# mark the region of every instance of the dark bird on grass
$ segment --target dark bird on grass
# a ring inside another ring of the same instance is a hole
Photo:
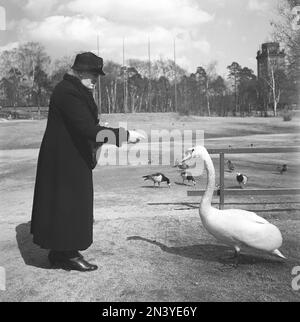
[[[279,171],[281,175],[289,170],[288,169],[288,168],[286,164],[282,165],[284,166],[280,166],[278,167],[278,171]]]
[[[191,181],[194,185],[194,186],[196,185],[196,181],[194,177],[188,173],[184,171],[184,172],[181,173],[181,176],[183,180],[183,183],[185,183],[186,179],[189,183]]]
[[[248,182],[249,178],[247,176],[240,173],[238,173],[236,177],[236,179],[242,189],[244,188],[244,187]]]
[[[157,173],[155,174],[143,176],[144,180],[145,181],[149,180],[153,181],[155,187],[156,183],[157,183],[159,187],[161,183],[166,182],[170,189],[171,184],[169,178],[167,178],[164,174],[160,173]]]
[[[228,169],[231,173],[232,172],[235,170],[235,167],[230,159],[229,161],[228,159],[227,163]]]

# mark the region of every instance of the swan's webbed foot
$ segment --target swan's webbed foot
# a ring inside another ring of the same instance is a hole
[[[234,262],[233,266],[234,268],[238,268],[239,264],[240,250],[240,248],[236,247],[235,248],[234,258]]]
[[[229,269],[236,268],[234,269],[238,268],[239,264],[240,249],[236,247],[235,250],[234,255],[229,257],[228,259],[227,257],[226,263],[227,261],[229,262],[230,260],[230,263],[223,264],[223,267],[227,267]],[[232,263],[232,260],[234,260],[234,263]]]

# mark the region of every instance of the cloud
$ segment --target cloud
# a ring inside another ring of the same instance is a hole
[[[4,7],[0,6],[0,31],[2,31],[6,30],[6,12]]]
[[[187,66],[192,66],[193,59],[208,56],[212,46],[203,34],[198,34],[199,27],[214,20],[214,13],[208,13],[200,8],[199,0],[73,0],[11,0],[10,4],[14,4],[14,13],[18,9],[20,14],[9,21],[9,25],[16,35],[14,41],[24,42],[31,41],[37,41],[44,45],[52,59],[66,55],[71,55],[79,51],[92,51],[97,52],[97,36],[100,36],[100,52],[105,60],[111,59],[122,63],[122,49],[123,39],[125,39],[125,46],[126,58],[148,59],[148,38],[151,38],[151,53],[152,59],[157,59],[163,56],[167,59],[173,59],[173,40],[177,36],[177,45],[178,59],[182,58],[182,62]]]
[[[42,18],[47,16],[53,13],[53,12],[57,7],[59,0],[28,0],[27,4],[24,7],[25,12],[31,16],[38,17]]]
[[[270,8],[269,3],[267,1],[261,0],[249,0],[247,7],[250,11],[265,12],[269,10]]]
[[[143,59],[147,59],[148,38],[150,37],[151,43],[152,58],[155,59],[162,55],[172,59],[173,55],[173,40],[176,33],[181,36],[177,41],[177,49],[179,54],[189,51],[203,55],[208,55],[210,51],[210,43],[204,39],[193,40],[191,34],[182,29],[177,29],[171,30],[161,26],[156,26],[148,30],[138,29],[133,26],[123,26],[99,17],[88,17],[80,15],[74,16],[56,16],[48,17],[41,21],[31,21],[27,19],[23,19],[18,26],[20,34],[18,38],[23,39],[38,41],[45,45],[48,52],[53,56],[57,57],[77,51],[88,50],[97,50],[97,37],[99,34],[100,42],[100,50],[102,55],[107,59],[112,59],[122,63],[122,50],[123,38],[125,41],[126,57]]]
[[[170,28],[179,27],[187,27],[196,26],[200,24],[209,22],[213,20],[213,16],[197,7],[192,0],[125,0],[75,0],[64,5],[60,6],[59,10],[64,11],[68,11],[76,14],[80,14],[88,16],[100,16],[110,21],[112,21],[118,24],[139,26],[140,28],[149,27],[149,25],[157,25]]]

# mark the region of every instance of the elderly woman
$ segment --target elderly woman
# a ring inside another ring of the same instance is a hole
[[[33,241],[42,248],[50,250],[48,257],[50,262],[54,266],[68,270],[89,271],[97,270],[97,266],[87,262],[79,252],[87,249],[93,243],[93,184],[92,171],[96,165],[96,150],[105,143],[114,144],[119,147],[124,142],[137,143],[143,136],[133,130],[129,132],[122,128],[118,129],[103,127],[99,125],[98,112],[92,93],[99,75],[105,75],[103,71],[103,59],[91,53],[84,53],[76,56],[75,62],[71,70],[55,88],[51,97],[47,125],[43,140],[41,145],[38,162],[31,223],[31,232],[33,236]]]

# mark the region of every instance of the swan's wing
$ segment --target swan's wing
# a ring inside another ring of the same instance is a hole
[[[270,224],[267,220],[257,215],[256,213],[244,210],[236,209],[230,209],[228,210],[223,210],[220,215],[229,216],[227,217],[232,217],[232,219],[236,218],[237,220],[242,219],[248,220],[252,222],[263,224]]]
[[[232,209],[230,210],[218,211],[218,212],[209,217],[205,224],[207,230],[218,239],[228,244],[236,245],[242,244],[262,250],[268,251],[272,251],[279,248],[282,244],[282,237],[278,228],[270,223],[268,221],[252,212],[236,209]]]

